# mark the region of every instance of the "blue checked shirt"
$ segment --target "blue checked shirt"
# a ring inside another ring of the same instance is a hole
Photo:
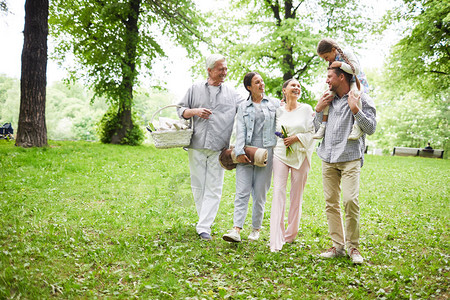
[[[365,138],[366,134],[370,135],[374,133],[376,128],[376,109],[372,100],[366,93],[361,93],[362,109],[354,116],[348,104],[348,95],[344,95],[341,99],[336,95],[334,99],[330,104],[328,119],[324,138],[317,149],[318,156],[324,161],[330,163],[334,163],[352,161],[357,159],[361,159],[361,167],[363,164],[365,145]],[[352,129],[353,124],[355,120],[365,135],[354,141],[347,139]],[[314,124],[317,131],[322,121],[323,112],[317,113],[314,119]]]
[[[229,147],[230,138],[232,133],[235,117],[239,105],[245,99],[233,89],[223,84],[218,87],[217,94],[213,95],[209,91],[207,80],[191,85],[185,96],[177,104],[183,107],[178,108],[178,114],[181,119],[185,109],[198,108],[205,108],[209,109],[213,112],[208,119],[204,119],[197,116],[193,116],[194,130],[189,148],[198,149],[207,149],[215,151],[220,151],[225,148]]]

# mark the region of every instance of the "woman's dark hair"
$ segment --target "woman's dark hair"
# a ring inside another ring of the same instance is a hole
[[[320,55],[331,52],[333,48],[335,48],[346,63],[350,66],[355,77],[355,79],[358,90],[360,90],[361,87],[360,82],[355,73],[355,69],[353,65],[347,57],[343,52],[343,51],[337,43],[333,39],[329,38],[323,38],[318,44],[317,49],[317,53]],[[331,66],[331,61],[330,64]]]
[[[244,76],[243,83],[245,88],[249,93],[249,95],[247,99],[250,99],[251,95],[251,93],[249,89],[246,87],[251,86],[253,76],[259,75],[259,73],[255,72],[249,72]]]
[[[251,86],[252,78],[256,75],[260,75],[256,72],[250,72],[248,73],[244,76],[243,83],[246,90],[250,93],[250,90],[246,87]]]
[[[286,88],[289,83],[294,80],[298,81],[298,80],[294,78],[289,78],[291,79],[286,80],[283,85],[282,87],[283,89]],[[281,101],[285,101],[284,102],[286,101],[286,97],[283,93],[283,97]]]
[[[289,83],[294,80],[299,81],[297,79],[293,78],[286,80],[283,85],[282,88],[286,88]]]

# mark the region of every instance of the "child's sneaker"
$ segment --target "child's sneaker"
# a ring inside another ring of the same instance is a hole
[[[360,138],[364,133],[356,123],[357,122],[355,122],[352,128],[352,130],[348,138],[348,140],[356,140]]]
[[[319,128],[317,132],[313,135],[313,139],[322,139],[324,137],[326,126],[326,124],[322,123]]]

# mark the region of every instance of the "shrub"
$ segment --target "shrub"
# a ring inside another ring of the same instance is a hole
[[[122,125],[120,124],[116,106],[111,106],[102,118],[98,124],[97,129],[98,134],[101,142],[107,144],[111,143],[112,137]],[[124,145],[129,145],[134,146],[142,144],[144,137],[144,133],[139,126],[134,125],[138,123],[138,117],[134,112],[132,115],[132,124],[131,129],[127,130],[126,134],[121,140],[119,144]]]

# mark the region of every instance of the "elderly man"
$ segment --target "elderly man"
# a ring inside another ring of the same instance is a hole
[[[227,73],[227,64],[225,58],[218,54],[213,54],[206,59],[206,67],[208,74],[207,80],[194,84],[187,92],[183,99],[178,103],[181,107],[178,111],[179,116],[188,119],[193,117],[194,131],[188,151],[191,179],[191,187],[199,219],[196,228],[200,238],[204,240],[211,240],[211,227],[218,211],[221,198],[224,175],[224,170],[219,163],[219,155],[222,149],[228,148],[238,105],[245,100],[235,90],[223,84]]]
[[[328,125],[322,142],[317,150],[318,156],[322,159],[323,187],[326,206],[326,213],[330,235],[334,246],[319,256],[323,258],[332,258],[346,255],[344,247],[347,247],[347,252],[353,263],[359,264],[364,261],[358,249],[359,245],[359,206],[358,199],[359,191],[360,169],[363,165],[365,142],[365,134],[374,134],[376,126],[376,110],[373,102],[367,94],[361,94],[362,109],[358,109],[358,95],[350,91],[350,82],[353,76],[337,68],[329,68],[326,81],[331,91],[335,92],[336,96],[325,94],[318,101],[314,123],[316,130],[320,127],[323,109],[329,105]],[[364,133],[358,140],[347,140],[355,120]],[[345,233],[340,208],[341,185],[342,187],[342,195],[345,212]]]

